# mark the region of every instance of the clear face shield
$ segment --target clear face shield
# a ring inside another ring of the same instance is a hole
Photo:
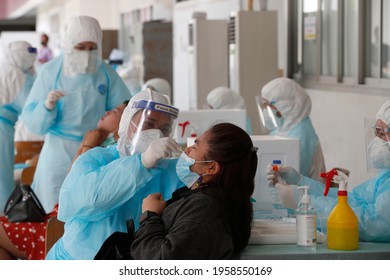
[[[256,100],[262,124],[266,128],[271,131],[281,126],[281,119],[282,115],[279,110],[275,107],[274,103],[276,102],[272,101],[269,101],[266,99],[260,96],[256,96]]]
[[[127,134],[128,150],[129,154],[131,155],[145,152],[152,141],[159,138],[172,136],[173,130],[179,111],[178,109],[172,106],[147,100],[141,100],[134,102],[132,109],[142,109],[135,113],[130,121]]]
[[[380,120],[367,120],[366,118],[365,123],[366,145],[366,149],[367,157],[366,155],[367,167],[368,172],[375,170],[382,169],[390,169],[390,129],[384,121]]]

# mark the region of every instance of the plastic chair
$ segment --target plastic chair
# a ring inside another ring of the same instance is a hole
[[[17,153],[15,156],[15,163],[23,163],[27,160],[32,158],[36,155],[39,154],[42,148],[44,142],[42,141],[16,141],[15,144],[15,148]]]
[[[47,254],[51,248],[63,234],[64,232],[64,223],[58,220],[56,216],[52,216],[48,221],[46,230],[45,243],[45,255],[47,255]]]

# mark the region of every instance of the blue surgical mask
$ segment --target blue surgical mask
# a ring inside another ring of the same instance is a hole
[[[196,173],[191,171],[190,168],[196,162],[213,162],[213,160],[201,161],[195,161],[197,160],[190,158],[184,151],[180,156],[176,165],[176,172],[180,180],[188,187],[192,187],[192,185],[196,183],[201,181],[201,176],[207,175],[206,174],[200,175]]]

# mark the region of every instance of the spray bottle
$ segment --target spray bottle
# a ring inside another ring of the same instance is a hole
[[[315,209],[311,206],[311,199],[308,193],[309,186],[301,186],[297,189],[304,189],[304,194],[301,199],[298,208],[295,213],[296,213],[297,242],[298,247],[310,252],[315,252],[317,243],[316,236],[316,214]]]
[[[327,241],[329,249],[340,250],[354,250],[358,249],[358,220],[354,212],[348,204],[346,186],[348,182],[348,177],[342,172],[336,169],[333,169],[327,173],[321,173],[321,177],[325,178],[326,182],[324,195],[327,196],[331,182],[332,181],[339,184],[338,197],[338,203],[329,215],[327,223]]]

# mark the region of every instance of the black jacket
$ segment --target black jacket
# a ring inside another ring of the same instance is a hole
[[[233,253],[234,247],[228,224],[227,212],[219,202],[213,197],[202,192],[202,189],[190,190],[185,187],[175,192],[171,200],[169,200],[161,216],[152,216],[141,224],[131,248],[133,259],[228,259]]]

